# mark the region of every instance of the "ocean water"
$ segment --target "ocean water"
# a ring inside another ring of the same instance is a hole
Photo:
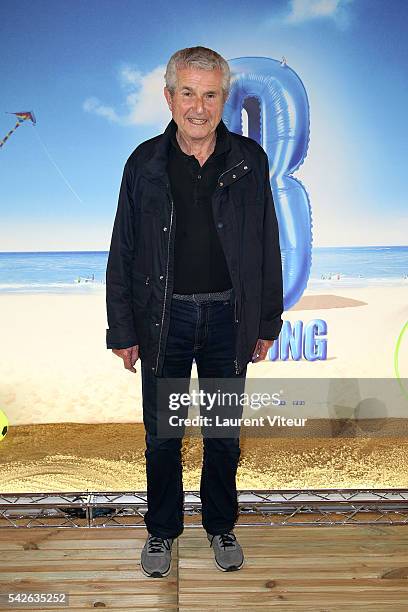
[[[44,292],[63,293],[67,292],[84,293],[104,290],[106,281],[105,277],[108,251],[76,251],[74,252],[0,252],[0,293],[37,293]],[[408,287],[408,246],[378,246],[374,247],[317,247],[312,250],[312,266],[307,288],[313,289],[326,288],[403,285]]]
[[[408,287],[408,246],[375,246],[365,247],[318,247],[312,249],[312,262],[311,271],[307,286],[308,289],[343,287],[387,286],[394,285],[403,285]]]
[[[74,252],[0,252],[0,293],[58,293],[73,292],[77,293],[90,292],[97,290],[105,290],[105,275],[108,253],[98,251]]]

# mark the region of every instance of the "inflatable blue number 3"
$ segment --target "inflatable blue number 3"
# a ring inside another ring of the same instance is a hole
[[[305,290],[309,276],[311,263],[312,225],[309,198],[301,182],[290,175],[302,165],[306,156],[309,139],[309,106],[305,89],[299,77],[285,62],[262,57],[245,57],[229,60],[232,75],[230,95],[224,109],[223,121],[231,131],[249,136],[258,142],[268,155],[269,161],[271,187],[274,199],[279,228],[279,233],[282,258],[284,297],[284,306],[286,311],[299,300]]]

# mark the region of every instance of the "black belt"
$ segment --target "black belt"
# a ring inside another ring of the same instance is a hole
[[[176,299],[194,302],[213,301],[223,301],[231,299],[233,292],[233,288],[220,292],[199,293],[189,294],[179,294],[173,293],[172,297]]]

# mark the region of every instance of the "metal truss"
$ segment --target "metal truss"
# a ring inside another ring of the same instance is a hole
[[[244,490],[238,491],[239,518],[237,526],[324,526],[329,527],[343,525],[408,525],[408,489],[315,489],[311,490]],[[107,527],[126,528],[145,527],[144,515],[147,510],[147,492],[74,492],[56,493],[30,493],[0,494],[0,528],[102,528]],[[189,527],[201,527],[201,501],[198,491],[185,491],[184,496],[185,525]]]
[[[315,489],[311,490],[256,490],[238,491],[239,517],[238,526],[269,526],[304,525],[315,526],[362,525],[408,525],[408,489]],[[143,518],[147,508],[146,491],[140,492],[76,493],[30,493],[0,494],[0,528],[67,527],[97,528],[106,527],[145,527]],[[198,491],[185,491],[184,496],[185,526],[201,527],[201,501]]]

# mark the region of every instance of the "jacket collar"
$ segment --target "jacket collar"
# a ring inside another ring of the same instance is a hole
[[[222,119],[217,127],[217,135],[221,135],[226,155],[226,169],[222,174],[220,178],[219,185],[221,188],[240,178],[251,169],[244,152],[237,138],[228,129]],[[143,166],[141,173],[147,180],[167,186],[169,182],[167,171],[167,166],[169,154],[169,149],[172,144],[172,136],[175,132],[176,124],[172,118],[165,130],[158,139],[152,155],[149,159]]]

